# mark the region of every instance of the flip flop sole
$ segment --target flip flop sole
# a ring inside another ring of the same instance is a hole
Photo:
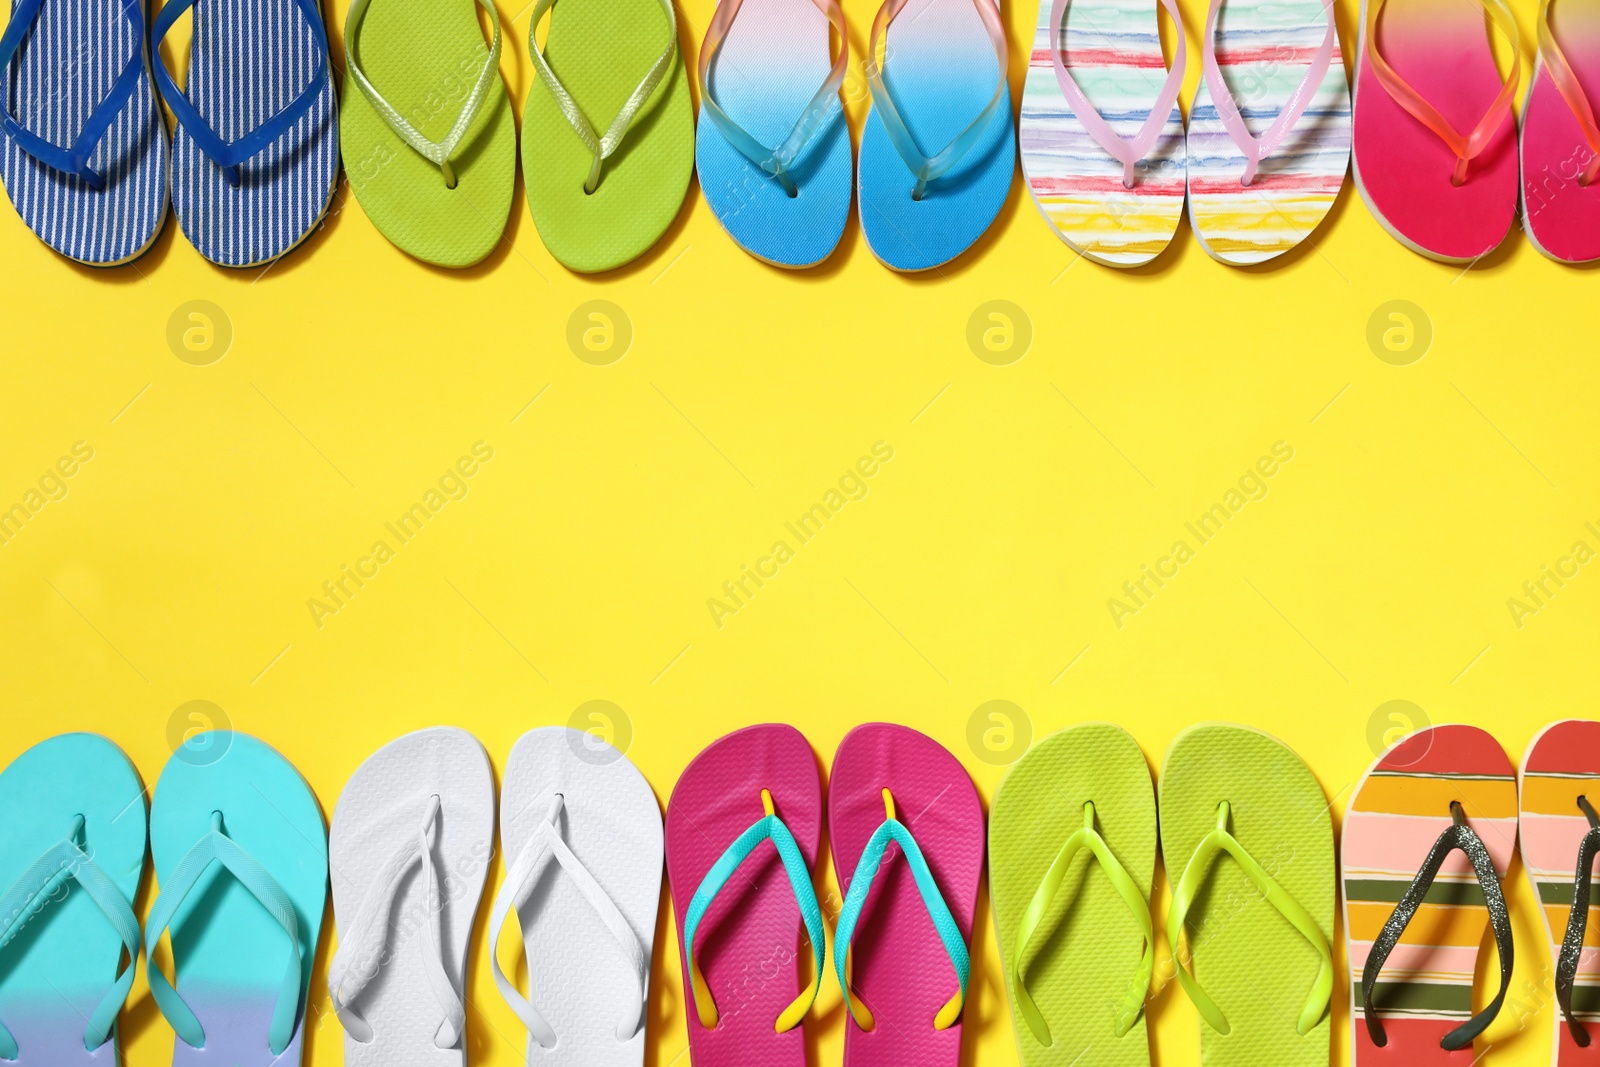
[[[1586,263],[1600,260],[1600,180],[1583,187],[1578,180],[1593,151],[1569,105],[1565,102],[1542,59],[1536,66],[1522,109],[1520,144],[1523,223],[1532,244],[1547,257],[1566,263]],[[1600,4],[1552,5],[1548,12],[1553,36],[1591,101],[1600,98]]]

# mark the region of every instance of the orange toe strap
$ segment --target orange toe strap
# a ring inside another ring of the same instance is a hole
[[[1592,155],[1581,173],[1581,184],[1586,185],[1593,181],[1600,172],[1600,132],[1592,106],[1576,76],[1555,38],[1549,18],[1550,0],[1542,0],[1537,21],[1538,42],[1543,65],[1578,123]]]

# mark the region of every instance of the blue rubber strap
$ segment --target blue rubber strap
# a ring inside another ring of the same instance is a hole
[[[751,825],[723,854],[711,868],[692,897],[685,919],[685,952],[690,964],[691,999],[698,1003],[698,968],[694,963],[695,936],[700,923],[716,897],[734,873],[762,842],[771,839],[783,864],[809,937],[815,968],[815,976],[807,1003],[814,1002],[825,970],[825,932],[821,911],[803,855],[791,832],[776,814],[770,814]]]
[[[193,6],[196,0],[167,0],[154,20],[150,30],[151,53],[154,58],[154,73],[163,98],[180,124],[206,156],[222,169],[226,181],[235,188],[241,184],[239,165],[256,155],[291,129],[316,101],[327,77],[328,42],[316,0],[295,0],[312,30],[317,51],[317,67],[305,89],[281,111],[233,142],[225,142],[209,125],[177,85],[160,54],[159,45],[179,17]]]
[[[29,131],[10,113],[9,105],[0,106],[0,127],[23,151],[45,165],[81,179],[93,190],[105,189],[104,176],[88,167],[88,161],[112,124],[127,104],[144,70],[143,44],[145,29],[140,0],[123,0],[122,8],[135,29],[135,48],[107,94],[95,107],[70,148],[60,147]],[[43,0],[20,0],[0,41],[0,68],[8,67],[40,14]]]
[[[858,1027],[862,1024],[856,1017],[854,1003],[849,993],[845,970],[850,945],[864,906],[890,841],[901,847],[927,911],[952,965],[959,983],[961,1002],[965,999],[970,973],[970,957],[961,930],[952,915],[914,837],[902,823],[892,818],[884,821],[872,835],[857,864],[836,926],[834,960],[835,971],[847,1008]]]
[[[181,1039],[195,1048],[204,1047],[205,1034],[197,1017],[150,957],[177,911],[202,874],[215,862],[222,865],[262,904],[287,934],[293,950],[280,985],[269,1031],[269,1046],[275,1057],[284,1051],[293,1036],[299,1009],[303,965],[299,929],[292,902],[281,886],[256,860],[223,833],[220,815],[213,815],[212,830],[200,838],[165,880],[148,918],[145,932],[147,975],[152,994],[164,1016]]]
[[[85,1034],[85,1050],[93,1052],[110,1037],[117,1016],[131,989],[140,943],[139,924],[126,898],[99,866],[69,836],[49,848],[17,878],[0,902],[0,916],[11,917],[0,933],[0,952],[28,925],[31,919],[53,901],[68,881],[75,879],[115,928],[128,951],[128,964],[117,974],[90,1019]],[[10,1032],[0,1025],[0,1057],[14,1061],[18,1056],[18,1047]]]

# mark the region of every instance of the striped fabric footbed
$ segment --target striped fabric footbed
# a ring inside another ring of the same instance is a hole
[[[290,130],[241,166],[241,186],[233,188],[180,124],[174,132],[173,207],[186,236],[201,254],[220,265],[241,267],[263,264],[287,252],[312,232],[331,201],[338,169],[337,113],[331,66],[315,102]],[[193,9],[194,31],[185,94],[199,113],[225,142],[235,141],[281,111],[305,89],[316,70],[320,46],[296,0],[197,0]]]
[[[147,249],[162,228],[167,204],[168,144],[147,69],[129,100],[90,156],[89,165],[106,179],[105,189],[96,192],[76,176],[54,170],[26,153],[8,137],[0,136],[0,180],[21,218],[46,244],[67,257],[90,265],[107,266],[129,261]],[[61,147],[69,147],[133,55],[142,53],[144,42],[118,0],[45,0],[36,21],[10,64],[0,74],[0,99],[23,127]]]

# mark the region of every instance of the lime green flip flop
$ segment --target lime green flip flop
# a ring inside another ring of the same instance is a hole
[[[1160,777],[1161,841],[1169,876],[1176,879],[1166,928],[1178,979],[1201,1016],[1201,1060],[1209,1067],[1327,1067],[1330,1053],[1328,1008],[1333,982],[1331,951],[1336,879],[1332,827],[1327,800],[1313,774],[1292,750],[1264,732],[1229,724],[1207,722],[1180,732],[1169,748]]]
[[[990,817],[989,870],[993,914],[1023,1067],[1068,1067],[1081,1061],[1100,1067],[1147,1067],[1151,1058],[1143,1008],[1153,971],[1155,941],[1148,903],[1156,859],[1157,817],[1149,767],[1136,741],[1120,727],[1105,723],[1087,723],[1055,733],[1034,746],[1007,774],[994,799]]]
[[[509,213],[515,181],[517,135],[513,114],[499,68],[501,45],[498,16],[489,0],[399,0],[355,0],[345,24],[346,81],[340,118],[341,150],[352,189],[372,223],[398,248],[425,262],[458,269],[482,261],[502,238]],[[478,5],[487,11],[493,38],[486,45],[478,20]]]
[[[523,112],[523,170],[530,209],[541,237],[553,257],[575,272],[599,272],[622,266],[642,254],[656,242],[682,207],[693,165],[694,129],[687,75],[678,49],[676,16],[670,0],[539,0],[530,22],[529,43],[536,76]],[[535,32],[546,11],[552,12],[545,49],[540,50]]]

